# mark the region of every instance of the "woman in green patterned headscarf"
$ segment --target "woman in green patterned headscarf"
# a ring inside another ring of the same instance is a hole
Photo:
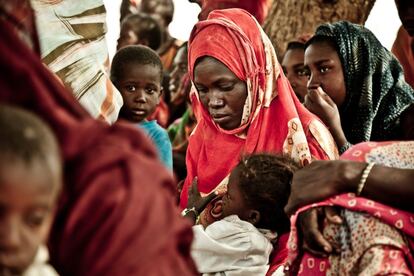
[[[414,90],[405,82],[402,69],[398,61],[388,50],[384,48],[371,31],[361,26],[343,21],[331,24],[325,24],[318,27],[314,37],[308,41],[305,56],[305,63],[309,68],[308,92],[305,102],[305,106],[320,117],[330,129],[340,150],[345,151],[352,144],[364,141],[376,141],[404,139],[414,139],[414,129],[412,121],[414,117]]]

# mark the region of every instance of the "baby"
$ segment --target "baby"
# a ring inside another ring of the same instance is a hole
[[[48,253],[45,247],[56,207],[58,195],[62,185],[62,163],[58,144],[51,130],[39,119],[35,115],[20,109],[8,106],[0,105],[0,237],[0,275],[40,275],[44,276],[57,275],[51,266],[47,264]]]
[[[243,158],[233,170],[230,175],[226,193],[222,200],[222,207],[223,219],[215,222],[205,228],[201,225],[193,225],[194,238],[191,254],[200,273],[208,275],[265,275],[269,267],[269,258],[273,248],[272,244],[278,236],[288,232],[290,227],[289,219],[285,214],[283,209],[287,201],[290,191],[290,182],[294,172],[298,169],[298,165],[287,157],[268,154],[255,154]],[[203,199],[197,189],[197,181],[195,180],[190,191],[187,208],[183,211],[183,215],[195,222],[199,213],[203,211],[208,202],[217,195],[213,193]]]

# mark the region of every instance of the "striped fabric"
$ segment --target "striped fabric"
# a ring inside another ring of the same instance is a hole
[[[75,2],[68,0],[30,0],[36,13],[37,27],[40,43],[42,61],[72,90],[75,97],[94,118],[99,118],[111,123],[116,120],[122,103],[122,96],[112,84],[107,73],[109,66],[109,60],[105,38],[106,28],[106,11],[102,0],[84,0]]]

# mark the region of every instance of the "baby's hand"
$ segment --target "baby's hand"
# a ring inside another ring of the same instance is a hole
[[[187,206],[188,210],[194,206],[198,214],[202,212],[209,202],[214,199],[217,195],[217,192],[210,193],[210,194],[204,197],[203,198],[198,190],[198,179],[196,176],[193,180],[192,185],[189,191]]]

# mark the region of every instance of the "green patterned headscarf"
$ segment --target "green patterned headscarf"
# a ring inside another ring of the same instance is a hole
[[[352,143],[357,143],[363,141],[370,141],[393,140],[401,138],[401,127],[399,121],[400,116],[414,101],[414,90],[405,82],[402,68],[396,58],[385,48],[381,44],[370,30],[358,25],[343,21],[331,24],[325,24],[318,27],[315,36],[327,36],[336,44],[339,57],[342,63],[346,86],[346,98],[340,110],[342,126],[347,139]]]

